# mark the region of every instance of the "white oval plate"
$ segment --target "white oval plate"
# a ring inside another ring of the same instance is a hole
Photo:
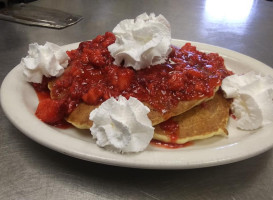
[[[235,162],[249,158],[259,154],[269,149],[273,146],[273,124],[254,131],[242,131],[235,128],[232,118],[228,126],[229,133],[229,137],[215,137],[201,141],[197,141],[191,146],[178,149],[167,149],[155,147],[150,145],[146,150],[140,153],[126,154],[120,154],[108,151],[102,148],[97,147],[88,130],[79,130],[72,128],[63,130],[47,125],[36,118],[34,114],[38,103],[38,100],[34,90],[24,79],[21,67],[17,66],[6,76],[2,84],[1,91],[1,101],[3,109],[10,121],[23,133],[35,141],[47,147],[70,156],[94,162],[111,165],[138,168],[163,169],[176,169],[197,168],[220,165]],[[252,70],[273,76],[273,70],[268,66],[252,58],[236,52],[222,48],[200,43],[190,42],[200,50],[207,52],[218,52],[225,60],[226,66],[234,72],[241,74]],[[177,40],[173,40],[173,44],[177,46],[181,46],[190,41]],[[78,43],[63,46],[66,49],[72,49],[77,48]]]

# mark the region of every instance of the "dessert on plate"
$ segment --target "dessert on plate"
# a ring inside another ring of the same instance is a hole
[[[182,48],[171,45],[171,34],[169,22],[161,15],[157,16],[144,13],[135,19],[122,20],[113,30],[97,37],[90,41],[81,42],[78,48],[66,52],[56,45],[49,43],[43,46],[35,44],[30,45],[29,55],[20,62],[25,68],[24,73],[37,92],[49,94],[41,99],[36,111],[36,116],[44,122],[56,126],[67,122],[80,129],[90,129],[99,146],[106,147],[123,152],[136,152],[144,150],[152,139],[167,143],[181,144],[198,139],[203,139],[217,135],[228,135],[227,128],[231,99],[224,98],[224,94],[221,90],[222,80],[234,74],[225,67],[223,58],[216,53],[205,53],[198,50],[188,42]]]

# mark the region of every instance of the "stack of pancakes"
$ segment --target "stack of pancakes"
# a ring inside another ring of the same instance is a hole
[[[150,108],[150,112],[148,116],[152,122],[152,123],[155,128],[154,139],[162,142],[171,143],[182,144],[192,140],[203,139],[211,137],[217,135],[228,135],[227,129],[226,129],[229,117],[229,112],[231,101],[224,98],[222,93],[219,89],[219,87],[217,87],[213,96],[209,98],[210,97],[203,97],[202,99],[187,101],[182,101],[177,104],[174,108],[170,108],[168,112],[164,114],[154,109],[149,105],[144,102],[143,103]],[[80,129],[89,129],[92,125],[92,121],[89,120],[89,114],[99,106],[88,105],[84,103],[80,103],[77,108],[65,119],[74,126]],[[178,124],[178,131],[176,132],[175,141],[172,139],[174,134],[162,129],[160,124],[170,119],[174,121]]]

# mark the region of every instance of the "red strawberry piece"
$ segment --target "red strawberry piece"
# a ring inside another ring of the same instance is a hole
[[[168,81],[168,86],[171,90],[175,90],[178,91],[183,89],[184,87],[184,80],[185,78],[183,73],[178,71],[174,72],[170,74],[170,79]]]
[[[65,103],[64,105],[63,101],[53,100],[49,98],[41,101],[40,102],[38,106],[35,114],[38,118],[44,122],[49,124],[53,124],[63,119],[65,114]]]
[[[129,87],[131,82],[133,78],[134,72],[130,69],[124,69],[118,72],[118,87],[121,91],[124,90]]]
[[[103,90],[99,88],[93,87],[94,88],[90,88],[88,92],[85,94],[84,94],[82,98],[86,103],[94,105],[98,103],[101,97],[103,97],[104,92],[103,91]]]
[[[104,56],[103,56],[101,51],[98,49],[86,49],[85,51],[88,55],[88,59],[91,64],[96,66],[101,67],[105,65],[106,64],[106,60]]]

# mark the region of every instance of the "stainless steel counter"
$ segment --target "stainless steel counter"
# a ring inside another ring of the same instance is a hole
[[[232,164],[208,168],[184,170],[150,170],[136,169],[108,166],[80,160],[53,151],[36,143],[25,136],[9,122],[1,108],[0,111],[0,199],[28,199],[104,199],[165,199],[210,200],[214,199],[229,200],[268,200],[273,199],[273,153],[272,149],[258,156]],[[227,48],[245,54],[261,61],[273,68],[273,3],[265,0],[222,0],[203,0],[165,1],[161,0],[123,1],[99,1],[75,0],[71,1],[59,0],[40,0],[32,3],[32,4],[61,10],[83,15],[84,19],[78,23],[65,29],[59,30],[23,25],[0,20],[0,78],[1,82],[11,69],[19,63],[22,57],[26,55],[29,43],[35,42],[42,44],[48,41],[61,45],[91,39],[97,35],[112,30],[119,21],[126,18],[133,18],[144,12],[162,14],[171,22],[173,38],[202,42]]]

